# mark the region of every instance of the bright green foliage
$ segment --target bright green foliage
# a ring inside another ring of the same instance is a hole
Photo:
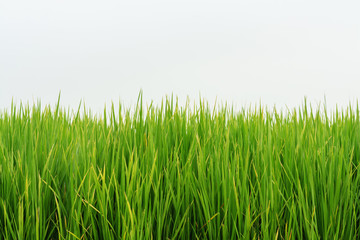
[[[180,107],[171,97],[158,107],[143,108],[141,98],[134,113],[129,110],[111,108],[99,119],[86,112],[70,114],[57,106],[53,111],[48,106],[42,111],[40,105],[32,107],[12,107],[10,113],[4,112],[0,115],[0,239],[342,239],[358,239],[360,232],[360,175],[357,170],[360,163],[360,116],[358,108],[336,112],[328,116],[326,111],[313,110],[306,105],[299,109],[287,114],[266,110],[260,107],[252,111],[244,109],[237,113],[226,107],[213,111],[203,101],[191,111],[188,107]]]

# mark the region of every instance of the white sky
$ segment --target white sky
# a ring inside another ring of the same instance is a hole
[[[165,1],[14,1],[0,1],[0,109],[9,108],[12,99],[32,102],[41,99],[42,104],[55,104],[60,90],[62,105],[76,108],[82,98],[93,111],[101,111],[106,103],[119,100],[128,105],[135,105],[139,90],[143,89],[145,102],[153,100],[158,104],[164,96],[172,93],[178,96],[181,104],[185,103],[186,95],[192,100],[198,100],[200,94],[211,103],[215,101],[232,103],[238,107],[261,102],[269,106],[288,107],[300,106],[305,96],[312,102],[323,101],[325,95],[328,106],[345,105],[356,100],[360,94],[360,1],[284,1],[199,1],[195,0]]]

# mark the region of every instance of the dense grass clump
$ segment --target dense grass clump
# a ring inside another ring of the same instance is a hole
[[[203,101],[191,111],[188,107],[180,107],[170,99],[166,99],[161,106],[143,108],[140,100],[135,110],[110,108],[100,119],[84,111],[71,114],[58,106],[52,110],[48,106],[42,111],[40,105],[14,107],[8,112],[3,111],[0,116],[0,239],[358,239],[360,235],[360,175],[358,169],[360,161],[360,110],[351,108],[328,115],[326,111],[314,110],[305,104],[302,108],[285,114],[259,107],[252,111],[245,109],[237,112],[225,107],[212,111]]]

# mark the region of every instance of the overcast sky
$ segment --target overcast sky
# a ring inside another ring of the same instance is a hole
[[[239,107],[261,102],[269,106],[301,106],[306,95],[311,102],[323,101],[325,95],[329,106],[337,104],[343,106],[356,100],[360,95],[360,1],[293,1],[289,0],[279,1],[199,1],[195,0],[167,1],[34,1],[0,1],[0,109],[9,108],[12,99],[32,102],[41,99],[42,104],[54,104],[61,90],[61,105],[76,108],[82,98],[93,111],[101,111],[106,103],[113,101],[131,105],[135,103],[141,88],[144,93],[145,102],[153,100],[157,103],[166,95],[175,94],[178,98],[183,105],[187,96],[196,101],[200,94],[212,104],[217,96],[219,102],[227,102]]]

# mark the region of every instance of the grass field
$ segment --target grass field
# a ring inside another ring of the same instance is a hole
[[[100,117],[96,117],[83,110],[73,113],[64,110],[57,104],[56,108],[33,106],[14,106],[0,115],[0,239],[360,239],[360,176],[358,168],[360,161],[360,116],[358,106],[329,114],[306,104],[286,114],[258,107],[254,110],[246,109],[235,111],[224,106],[214,111],[203,101],[190,110],[187,106],[179,106],[170,97],[158,106],[142,107],[141,95],[136,110],[110,108]]]

